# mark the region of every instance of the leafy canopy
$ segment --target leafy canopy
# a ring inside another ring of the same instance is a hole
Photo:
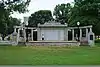
[[[28,11],[27,8],[30,2],[30,0],[0,0],[0,33],[3,34],[4,37],[6,35],[12,33],[13,27],[14,25],[19,24],[20,24],[19,21],[19,20],[16,19],[11,17],[10,15],[14,12],[24,13],[24,12]],[[18,23],[16,22],[18,21]]]
[[[94,25],[93,26],[93,32],[95,33],[99,32],[99,28],[98,30],[96,29],[98,25],[96,24],[100,24],[100,17],[99,13],[100,7],[99,2],[100,4],[100,0],[75,0],[75,3],[73,9],[71,11],[71,15],[68,21],[69,21],[69,26],[76,26],[77,22],[80,22],[80,26]]]
[[[70,3],[66,3],[68,4],[60,4],[56,5],[55,9],[54,7],[54,12],[53,13],[56,18],[56,20],[61,22],[63,24],[68,22],[68,18],[69,18],[70,11],[72,7]]]
[[[31,15],[29,18],[29,23],[28,21],[29,25],[30,26],[35,26],[36,27],[38,23],[44,24],[44,23],[49,21],[53,19],[52,14],[50,10],[40,10],[32,14]]]

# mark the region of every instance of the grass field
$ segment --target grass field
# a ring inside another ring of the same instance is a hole
[[[20,46],[15,47],[9,46],[0,46],[0,65],[99,65],[100,63],[100,46],[92,47],[49,47],[43,46],[45,47],[41,46],[27,47],[23,46],[19,47]]]

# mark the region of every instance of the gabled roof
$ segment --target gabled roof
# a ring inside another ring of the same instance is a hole
[[[52,21],[47,21],[49,22],[45,22],[44,24],[38,24],[38,27],[67,27],[69,25],[65,24],[61,24],[60,22]]]

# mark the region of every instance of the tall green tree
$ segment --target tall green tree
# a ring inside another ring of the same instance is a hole
[[[68,19],[69,23],[69,26],[76,26],[77,22],[80,22],[80,26],[94,25],[93,26],[93,31],[96,33],[95,29],[98,23],[100,23],[99,15],[98,11],[100,8],[100,4],[99,6],[100,0],[75,0],[75,3],[73,9],[71,10],[71,14],[69,20]]]
[[[29,23],[28,21],[29,25],[30,26],[34,26],[35,28],[38,24],[39,23],[44,24],[44,23],[49,21],[53,19],[52,14],[50,10],[40,10],[32,14],[31,15],[29,18]]]
[[[56,18],[57,21],[61,21],[62,25],[63,24],[68,22],[69,14],[70,16],[70,11],[72,7],[70,3],[66,3],[68,4],[60,4],[56,5],[55,9],[54,7],[54,12],[53,13]]]
[[[7,25],[7,34],[9,34],[13,33],[14,29],[13,30],[14,26],[18,26],[22,23],[21,22],[19,19],[15,18],[12,18],[11,16],[9,23]]]
[[[1,8],[7,11],[11,12],[18,11],[19,13],[23,13],[27,11],[27,8],[30,2],[30,0],[0,0],[0,8]]]
[[[27,10],[28,12],[27,8],[29,4],[30,0],[0,0],[0,33],[3,34],[4,37],[7,33],[7,31],[12,31],[7,27],[10,27],[11,26],[12,29],[12,26],[11,25],[15,25],[13,24],[12,23],[12,19],[15,19],[10,16],[13,12],[25,13]],[[13,21],[13,23],[15,22],[17,21]],[[14,23],[16,24],[18,23]]]

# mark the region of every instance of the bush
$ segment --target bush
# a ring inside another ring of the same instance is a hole
[[[100,39],[96,39],[95,42],[96,43],[100,43]]]

